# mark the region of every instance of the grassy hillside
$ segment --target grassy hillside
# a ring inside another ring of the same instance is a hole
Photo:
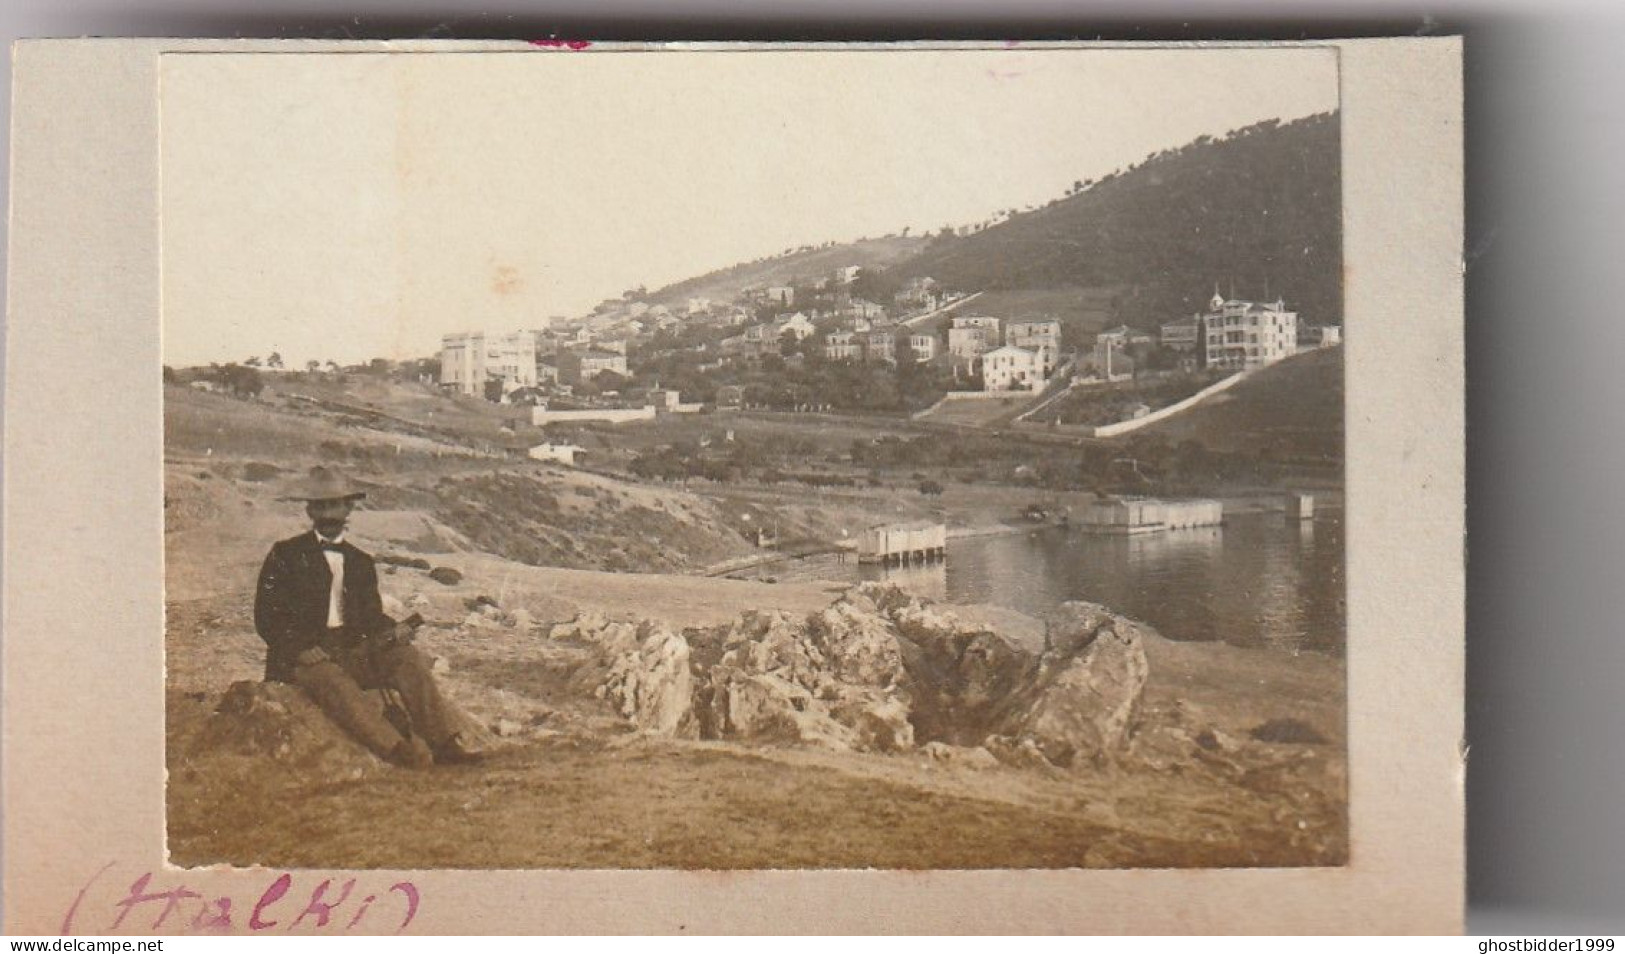
[[[926,238],[892,236],[806,250],[741,264],[682,281],[653,291],[646,297],[649,302],[674,306],[691,297],[703,297],[718,301],[732,300],[746,287],[754,285],[785,284],[828,276],[835,268],[853,265],[865,267],[890,266],[918,254],[926,245]]]
[[[1194,438],[1213,450],[1264,452],[1280,460],[1342,464],[1343,456],[1343,415],[1344,393],[1343,348],[1335,347],[1295,356],[1263,370],[1224,393],[1215,396],[1186,412],[1147,428],[1143,433],[1159,435],[1175,442]]]
[[[1089,183],[1073,195],[967,235],[934,237],[923,252],[887,272],[888,281],[899,285],[908,278],[929,275],[958,290],[1085,288],[1106,292],[1114,308],[1111,320],[1146,327],[1197,311],[1219,283],[1224,293],[1253,298],[1283,296],[1308,324],[1342,323],[1339,120],[1335,112],[1282,125],[1270,120],[1217,140],[1204,137],[1177,149],[1165,151],[1124,172]]]
[[[367,509],[425,515],[456,536],[455,547],[470,547],[530,565],[591,569],[693,572],[755,551],[714,505],[674,489],[644,486],[573,470],[505,459],[502,455],[402,431],[398,418],[371,422],[365,415],[328,411],[277,394],[268,400],[249,401],[169,386],[165,392],[166,457],[172,465],[165,491],[171,531],[184,529],[195,516],[216,514],[222,509],[275,514],[293,522],[274,531],[284,534],[298,530],[299,508],[278,499],[285,484],[316,463],[342,465],[368,488]],[[414,386],[383,383],[359,389],[375,404],[406,412],[416,399]],[[430,421],[471,411],[460,401],[443,399],[418,409],[415,420]],[[274,535],[267,531],[254,537],[252,559]],[[362,404],[359,395],[340,393],[346,407]],[[519,437],[539,441],[539,431],[521,427]],[[415,425],[406,429],[432,434],[431,425]]]

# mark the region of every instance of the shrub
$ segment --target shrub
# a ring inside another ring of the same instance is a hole
[[[243,466],[242,479],[253,482],[262,482],[272,479],[282,472],[281,468],[269,463],[254,461]]]

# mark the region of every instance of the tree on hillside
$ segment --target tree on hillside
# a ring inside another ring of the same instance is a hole
[[[229,363],[218,370],[217,382],[235,395],[242,397],[252,397],[258,395],[263,388],[263,381],[259,372],[253,367]]]
[[[257,368],[261,366],[261,359],[257,356],[250,356],[244,363],[247,367]]]
[[[950,242],[937,237],[919,255],[891,267],[900,282],[928,275],[961,290],[1044,289],[1069,287],[1138,289],[1121,301],[1108,323],[1148,328],[1203,308],[1215,281],[1234,282],[1237,297],[1252,299],[1282,295],[1304,323],[1337,324],[1342,320],[1339,116],[1331,113],[1287,123],[1266,121],[1212,141],[1200,139],[1092,182],[1084,180],[1073,198],[1032,216],[1002,209],[994,225]]]
[[[619,391],[625,389],[630,382],[630,378],[612,370],[603,370],[593,377],[593,381],[600,391]]]
[[[271,369],[276,369],[281,370],[284,366],[283,359],[279,352],[273,351],[267,359],[267,367]]]
[[[306,372],[311,375],[316,374],[320,369],[321,365],[320,361],[313,359],[306,361]]]

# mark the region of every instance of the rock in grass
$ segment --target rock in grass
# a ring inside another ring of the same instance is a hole
[[[264,760],[274,761],[285,776],[302,780],[328,780],[357,777],[384,768],[383,763],[326,717],[302,691],[287,684],[244,681],[233,682],[193,742],[188,755],[193,763],[207,763],[230,776]]]
[[[428,561],[422,558],[405,556],[391,553],[383,553],[375,555],[375,561],[382,564],[424,570],[428,570],[432,567]]]
[[[934,761],[955,765],[961,765],[975,769],[983,769],[997,767],[1001,762],[985,747],[969,747],[948,745],[941,742],[933,741],[927,743],[923,748],[924,753]]]

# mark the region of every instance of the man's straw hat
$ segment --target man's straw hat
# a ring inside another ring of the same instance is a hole
[[[299,501],[353,500],[366,497],[365,491],[338,470],[323,466],[314,466],[309,474],[289,487],[281,499]]]

